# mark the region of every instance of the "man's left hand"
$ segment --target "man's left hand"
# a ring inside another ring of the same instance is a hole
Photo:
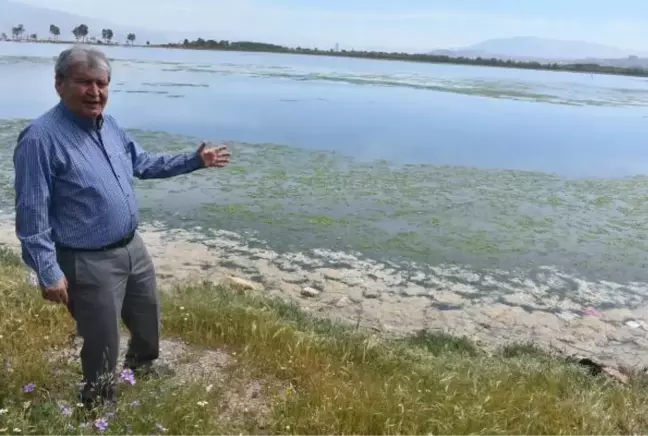
[[[200,145],[198,152],[202,160],[205,167],[212,167],[223,168],[230,162],[231,154],[226,146],[219,146],[215,147],[203,141]]]

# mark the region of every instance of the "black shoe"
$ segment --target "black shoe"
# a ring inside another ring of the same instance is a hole
[[[108,414],[115,413],[117,408],[117,400],[113,397],[96,397],[92,398],[82,393],[79,396],[80,404],[83,404],[83,408],[76,410],[82,411],[95,417]]]
[[[98,410],[115,411],[117,402],[116,397],[116,389],[112,384],[98,389],[96,388],[92,389],[85,386],[79,394],[79,402],[83,405],[85,410],[89,411],[94,410]]]

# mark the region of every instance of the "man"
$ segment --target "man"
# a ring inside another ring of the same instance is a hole
[[[21,243],[23,259],[36,273],[45,299],[66,304],[77,325],[77,331],[83,339],[81,358],[85,386],[81,395],[87,406],[94,406],[97,400],[115,401],[114,382],[118,356],[120,315],[131,334],[125,366],[134,370],[154,369],[153,363],[159,356],[160,308],[154,265],[138,232],[138,210],[133,187],[134,177],[142,179],[167,178],[208,167],[223,167],[231,160],[227,147],[209,147],[203,142],[195,152],[175,155],[147,153],[121,128],[113,117],[104,114],[112,71],[107,57],[101,51],[81,46],[76,46],[60,53],[55,68],[55,88],[60,98],[59,103],[20,132],[14,155],[16,202],[16,233]]]

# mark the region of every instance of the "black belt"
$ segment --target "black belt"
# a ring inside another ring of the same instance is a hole
[[[107,251],[119,248],[122,248],[126,246],[134,239],[136,231],[133,231],[125,236],[125,237],[115,242],[99,248],[76,248],[67,246],[60,244],[56,244],[56,249],[62,251],[93,252],[100,252]]]

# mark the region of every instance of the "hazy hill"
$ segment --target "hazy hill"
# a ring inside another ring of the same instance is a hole
[[[457,50],[464,52],[482,53],[482,55],[515,57],[522,58],[536,58],[562,60],[593,58],[625,58],[631,55],[637,55],[641,56],[648,55],[648,53],[637,52],[606,45],[581,41],[562,40],[533,37],[516,37],[508,38],[492,39]]]
[[[632,54],[644,58],[648,57],[648,52],[635,52],[605,45],[580,41],[570,41],[533,37],[514,37],[510,38],[491,39],[471,46],[452,50],[448,49],[435,50],[431,53],[454,56],[497,58],[546,62],[555,61],[599,61],[604,64],[622,66],[648,65],[648,59],[628,59]],[[99,19],[81,16],[53,9],[36,7],[10,0],[0,0],[0,33],[5,33],[10,36],[12,27],[23,24],[26,30],[25,36],[35,33],[41,38],[49,37],[49,27],[52,23],[61,29],[61,40],[73,40],[72,29],[80,24],[86,24],[89,28],[89,37],[100,37],[102,28],[113,29],[115,42],[125,42],[127,33],[136,33],[138,43],[149,41],[156,43],[179,42],[186,38],[193,40],[199,37],[232,39],[224,35],[207,31],[183,32],[130,27]]]

